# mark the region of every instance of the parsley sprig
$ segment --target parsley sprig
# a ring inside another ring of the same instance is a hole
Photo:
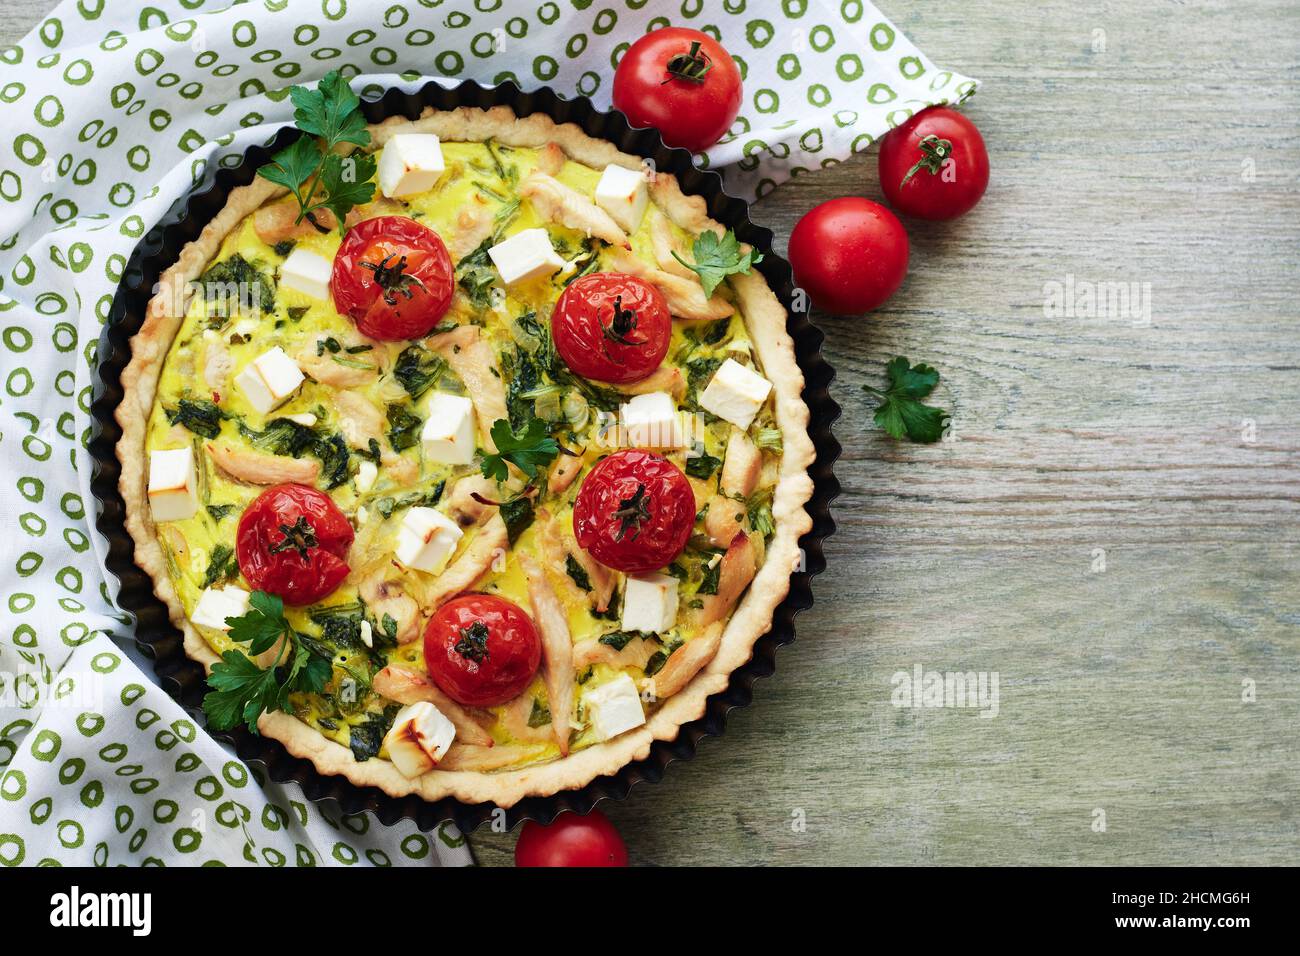
[[[243,615],[227,619],[230,640],[249,645],[247,654],[237,649],[229,649],[222,654],[222,661],[213,666],[208,677],[209,691],[203,699],[203,708],[213,729],[228,730],[243,722],[257,735],[257,718],[264,712],[289,710],[289,694],[295,692],[322,692],[333,674],[332,662],[308,650],[285,618],[281,597],[255,590],[250,598],[250,610]],[[280,650],[271,666],[262,669],[252,658],[269,651],[282,639]]]
[[[332,212],[342,233],[346,215],[353,207],[371,201],[375,187],[371,180],[376,170],[376,161],[372,154],[357,149],[346,156],[335,150],[342,145],[369,146],[371,141],[364,117],[359,110],[360,101],[338,70],[323,75],[315,90],[298,86],[291,87],[289,95],[295,106],[294,121],[306,134],[273,156],[271,163],[260,168],[258,175],[288,189],[299,203],[300,211],[294,223],[307,219],[319,232],[329,232],[313,214],[323,208]]]
[[[533,478],[560,453],[560,445],[549,433],[546,423],[538,418],[532,417],[520,432],[514,431],[507,419],[496,419],[490,430],[491,437],[497,448],[497,453],[484,453],[479,464],[483,475],[501,482],[506,481],[509,475],[507,461],[515,464],[528,478]]]
[[[740,244],[733,231],[729,229],[721,239],[712,231],[706,230],[695,239],[692,251],[695,263],[688,262],[674,251],[673,255],[679,262],[699,275],[706,296],[712,296],[718,285],[729,275],[738,273],[749,274],[751,266],[762,261],[763,256],[751,250],[742,253]]]
[[[905,437],[917,442],[931,443],[940,440],[950,415],[944,410],[921,402],[929,396],[939,382],[939,373],[931,366],[924,364],[911,365],[906,357],[893,358],[885,367],[889,383],[884,391],[865,385],[862,390],[882,400],[874,415],[874,421],[896,440]]]

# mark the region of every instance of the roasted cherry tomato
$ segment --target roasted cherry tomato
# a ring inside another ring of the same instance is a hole
[[[267,489],[250,504],[239,520],[236,539],[236,554],[241,572],[255,589],[278,595],[289,605],[304,605],[314,603],[334,591],[349,573],[346,557],[354,536],[351,524],[329,496],[313,488],[296,484],[281,484]]]
[[[349,230],[335,257],[330,288],[337,311],[352,318],[363,335],[382,340],[398,340],[424,337],[437,325],[449,307],[453,291],[453,267],[443,240],[431,229],[405,216],[385,216],[362,221]]]
[[[808,293],[817,307],[836,314],[855,314],[867,312],[881,305],[898,289],[906,275],[909,251],[907,234],[898,219],[886,208],[865,198],[843,197],[823,202],[805,214],[791,233],[788,256],[798,285]]]
[[[425,662],[430,676],[441,689],[456,701],[466,706],[487,707],[505,703],[521,694],[532,681],[540,662],[541,648],[539,636],[531,618],[517,605],[501,597],[471,592],[456,598],[441,606],[430,619],[424,635]]]
[[[949,220],[963,215],[976,205],[986,190],[989,178],[989,160],[983,140],[976,126],[960,112],[944,107],[933,107],[924,110],[889,132],[881,141],[878,163],[881,186],[889,202],[902,214],[929,220]]]
[[[604,565],[631,574],[647,573],[667,566],[682,552],[690,536],[695,520],[694,496],[686,476],[671,462],[657,454],[635,449],[615,452],[597,463],[584,479],[573,508],[573,527],[577,543]]]
[[[572,370],[583,377],[605,382],[623,384],[642,380],[658,368],[667,352],[672,331],[672,320],[664,297],[656,288],[640,278],[620,273],[596,273],[577,279],[568,286],[557,301],[552,318],[552,332],[557,351]]]
[[[592,809],[585,817],[569,812],[561,813],[550,825],[543,825],[531,820],[525,822],[515,847],[515,859],[517,867],[627,867],[628,857],[626,846],[611,822],[598,810]]]
[[[700,152],[715,144],[727,132],[739,111],[742,98],[741,75],[732,57],[710,35],[691,29],[668,26],[641,37],[624,53],[616,70],[612,91],[613,106],[626,114],[633,127],[655,126],[666,144]]]

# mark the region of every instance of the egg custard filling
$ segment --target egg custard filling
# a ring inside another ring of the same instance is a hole
[[[770,624],[773,595],[784,595],[805,516],[811,448],[783,312],[752,264],[760,258],[703,215],[703,204],[607,144],[547,120],[471,110],[372,127],[373,195],[338,217],[326,208],[304,217],[300,199],[259,180],[232,201],[177,268],[188,298],[156,304],[138,343],[120,420],[142,466],[122,478],[139,555],[187,636],[187,650],[209,666],[208,723],[221,729],[245,722],[328,770],[396,792],[510,800],[577,784],[635,758],[702,711],[702,702],[664,712],[694,682],[715,692]],[[783,522],[780,562],[735,648],[718,654]],[[517,776],[508,792],[454,784],[454,775]],[[526,771],[604,749],[573,772],[533,778]]]

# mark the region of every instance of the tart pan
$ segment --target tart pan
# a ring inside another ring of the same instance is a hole
[[[545,797],[530,797],[503,811],[489,803],[467,804],[448,797],[431,803],[413,795],[396,799],[374,788],[356,786],[341,776],[320,775],[308,760],[293,757],[277,742],[241,729],[213,734],[271,781],[296,781],[312,802],[331,802],[344,813],[373,812],[385,825],[406,817],[426,832],[448,820],[467,833],[504,812],[507,828],[529,819],[548,824],[561,811],[588,812],[602,799],[624,799],[635,785],[660,781],[672,761],[692,758],[702,738],[722,735],[730,709],[750,704],[755,681],[774,672],[777,647],[794,642],[794,615],[812,605],[811,578],[824,570],[823,541],[836,529],[828,506],[841,490],[832,469],[841,449],[830,427],[841,411],[827,391],[835,372],[820,354],[824,335],[794,303],[795,289],[790,264],[772,252],[772,232],[750,222],[747,203],[726,194],[719,174],[694,167],[689,151],[666,147],[656,130],[632,128],[621,112],[598,112],[587,98],[564,99],[549,88],[526,92],[510,82],[489,88],[468,80],[450,88],[431,82],[411,94],[394,89],[377,98],[362,97],[362,110],[370,124],[395,115],[416,119],[425,107],[448,110],[463,106],[509,106],[520,116],[541,112],[558,122],[574,122],[591,136],[611,141],[624,152],[653,159],[657,169],[675,173],[684,192],[705,197],[709,215],[764,254],[758,267],[789,314],[787,327],[806,381],[803,397],[809,409],[816,459],[810,470],[815,490],[806,507],[813,519],[812,530],[801,539],[803,567],[793,575],[789,594],[776,609],[771,629],[756,643],[752,659],[732,673],[727,689],[708,698],[704,717],[684,725],[675,741],[654,741],[649,756],[577,789]],[[134,564],[134,546],[124,527],[125,506],[118,490],[120,467],[114,452],[121,433],[112,415],[122,396],[120,377],[130,358],[129,338],[139,329],[155,282],[181,251],[223,207],[231,189],[252,182],[258,168],[301,133],[285,127],[265,146],[249,148],[236,166],[211,165],[202,179],[140,240],[128,262],[100,339],[91,413],[92,492],[98,503],[97,527],[107,540],[106,567],[119,580],[118,606],[133,619],[136,646],[152,660],[158,683],[202,724],[201,700],[206,688],[203,666],[184,655],[182,634],[171,623],[148,575]]]

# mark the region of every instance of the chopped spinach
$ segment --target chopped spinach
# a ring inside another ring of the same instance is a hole
[[[396,452],[413,447],[419,442],[422,420],[412,412],[410,406],[400,403],[390,403],[387,407],[387,419],[390,427],[388,435],[391,446]]]
[[[688,457],[685,468],[685,473],[689,476],[699,479],[709,479],[722,463],[720,459],[706,454],[702,454],[694,457]]]
[[[592,588],[587,572],[579,563],[572,554],[566,554],[566,560],[565,564],[566,572],[578,588],[585,592],[590,592]]]
[[[213,547],[205,574],[203,584],[203,588],[210,588],[216,584],[230,580],[237,576],[239,568],[233,549],[225,544],[218,544]]]
[[[517,539],[533,522],[535,517],[532,499],[523,495],[503,502],[500,507],[500,512],[507,529],[509,542],[512,546]]]
[[[169,424],[179,424],[195,434],[208,439],[216,439],[220,433],[220,423],[229,416],[210,400],[181,398],[174,409],[163,408]]]
[[[230,514],[237,506],[233,504],[223,504],[219,505],[208,505],[206,509],[210,516],[218,523]]]
[[[296,245],[296,241],[292,239],[284,239],[275,243],[272,250],[278,255],[286,258]]]
[[[551,723],[551,712],[538,698],[534,698],[532,708],[527,721],[527,725],[531,728],[537,728],[546,726]]]
[[[648,659],[644,671],[645,675],[648,677],[655,675],[660,671],[666,662],[668,655],[663,651],[657,651]]]
[[[771,536],[775,529],[771,508],[772,494],[772,488],[754,493],[746,502],[746,512],[751,528],[757,533],[765,537]]]
[[[375,500],[373,506],[385,519],[390,517],[397,510],[415,506],[426,506],[431,507],[437,504],[440,499],[445,486],[445,480],[437,482],[430,490],[422,492],[412,492],[399,496],[386,496]]]
[[[606,645],[612,648],[616,651],[622,651],[633,638],[642,638],[645,636],[638,632],[624,631],[620,630],[604,634],[599,639],[599,643]]]
[[[348,446],[342,435],[337,433],[317,442],[313,449],[313,453],[322,463],[322,476],[326,481],[326,489],[333,489],[347,482],[350,476],[350,454]]]
[[[256,268],[239,254],[235,253],[227,259],[210,267],[200,278],[205,301],[216,306],[217,314],[229,314],[229,308],[232,304],[237,307],[245,304],[263,312],[270,312],[274,310],[276,286],[270,275]]]
[[[354,758],[359,762],[363,762],[378,755],[385,737],[392,726],[393,721],[399,708],[391,704],[381,712],[368,714],[365,720],[360,723],[351,726],[349,741]]]
[[[446,368],[446,363],[441,357],[428,351],[418,344],[412,344],[401,352],[394,366],[393,374],[414,401],[424,394],[442,375]]]
[[[255,430],[240,421],[238,430],[256,449],[276,455],[298,458],[304,454],[312,451],[319,437],[315,430],[286,417],[277,417],[268,421],[262,430]]]

